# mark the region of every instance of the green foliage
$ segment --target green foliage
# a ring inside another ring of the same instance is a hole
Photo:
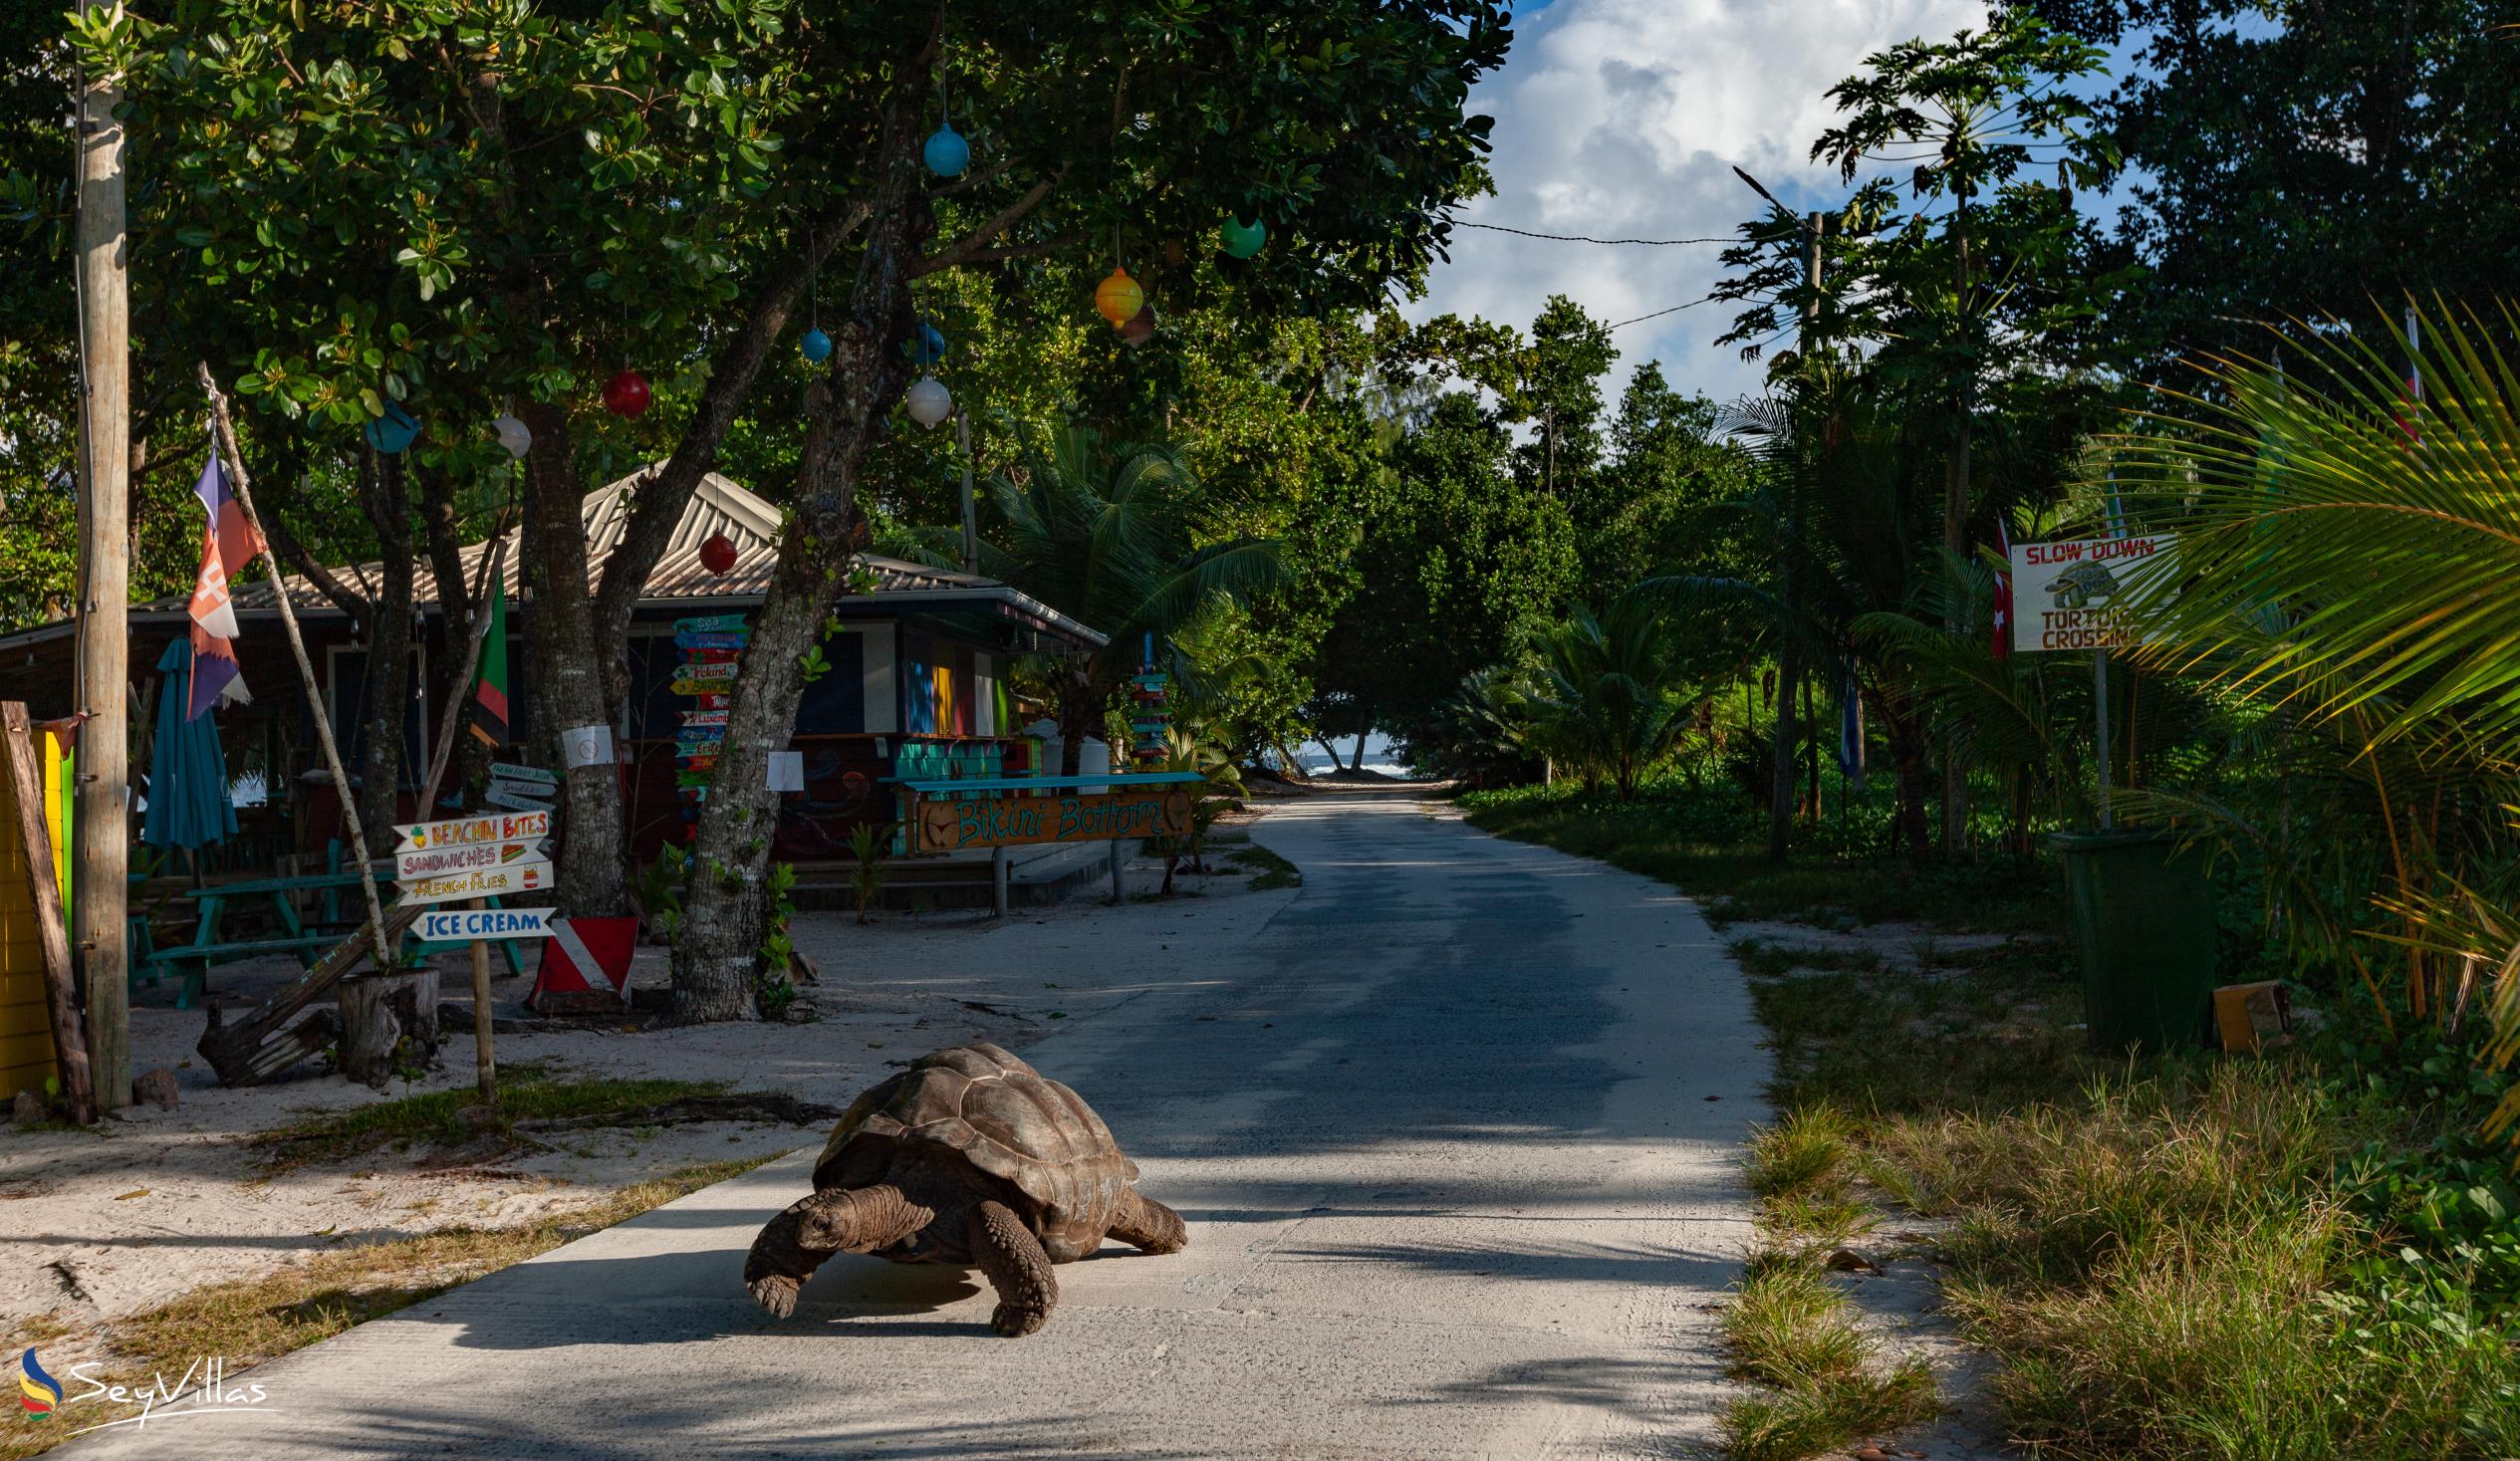
[[[679,846],[670,843],[660,846],[654,859],[641,869],[635,891],[638,903],[651,929],[669,942],[678,936],[683,915],[682,896],[688,885],[692,866],[689,851]]]
[[[794,977],[796,958],[791,921],[797,910],[792,894],[798,877],[793,863],[774,861],[764,882],[763,897],[767,908],[766,931],[757,951],[756,1000],[765,1019],[778,1020],[799,995]]]
[[[856,903],[858,924],[871,922],[871,910],[886,879],[888,868],[886,864],[896,824],[865,822],[851,829],[850,846],[854,862],[850,872],[850,883]]]

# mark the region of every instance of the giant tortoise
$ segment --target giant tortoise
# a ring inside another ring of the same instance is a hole
[[[860,1096],[838,1121],[813,1173],[814,1192],[768,1222],[750,1249],[743,1277],[754,1300],[780,1318],[792,1315],[802,1284],[824,1261],[841,1252],[873,1254],[892,1261],[980,1267],[1000,1297],[991,1326],[1004,1337],[1026,1336],[1043,1326],[1058,1301],[1051,1265],[1088,1257],[1108,1235],[1151,1254],[1175,1253],[1186,1244],[1184,1224],[1174,1211],[1134,1191],[1135,1166],[1118,1147],[1107,1125],[1075,1093],[996,1045],[976,1044],[936,1051]]]

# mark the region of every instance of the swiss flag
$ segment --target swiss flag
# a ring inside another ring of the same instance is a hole
[[[633,916],[617,917],[584,917],[551,920],[552,934],[546,941],[536,984],[526,1003],[542,1013],[599,1013],[627,1006],[630,1001],[630,969],[638,920]]]

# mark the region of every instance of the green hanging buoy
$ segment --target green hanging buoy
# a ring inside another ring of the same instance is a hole
[[[1248,259],[1260,251],[1266,240],[1265,225],[1257,220],[1247,223],[1230,215],[1219,227],[1219,236],[1225,253],[1236,259]]]

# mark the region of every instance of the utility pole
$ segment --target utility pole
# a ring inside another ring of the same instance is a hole
[[[124,1108],[131,1100],[126,928],[127,859],[128,338],[124,129],[114,114],[121,95],[115,78],[83,77],[77,113],[79,164],[76,242],[82,377],[79,513],[81,584],[77,605],[77,710],[86,717],[79,734],[75,799],[74,933],[84,992],[88,1051],[100,1109]],[[107,9],[106,0],[80,0],[82,12]]]
[[[1810,444],[1797,424],[1782,536],[1786,539],[1779,567],[1779,599],[1789,619],[1780,635],[1775,727],[1773,736],[1769,859],[1782,862],[1787,856],[1796,798],[1795,738],[1796,718],[1795,701],[1801,658],[1790,618],[1797,609],[1794,534],[1799,527],[1803,479],[1806,474]],[[1808,368],[1812,356],[1821,272],[1822,213],[1814,211],[1806,215],[1803,250],[1807,296],[1802,309],[1798,341],[1802,357],[1799,368]]]

